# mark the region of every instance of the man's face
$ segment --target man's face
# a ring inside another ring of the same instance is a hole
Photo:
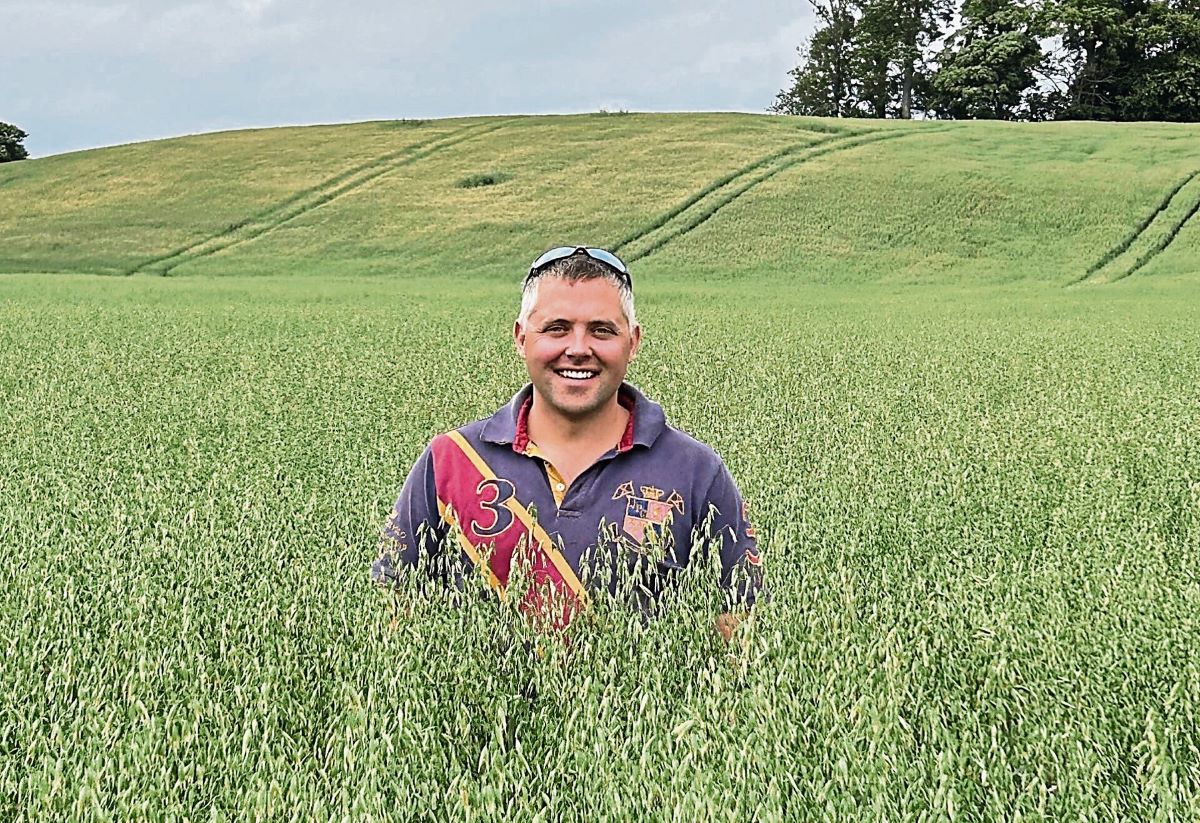
[[[625,377],[628,365],[635,355],[640,341],[640,327],[630,328],[622,312],[619,291],[616,285],[602,278],[572,281],[553,276],[544,276],[538,286],[537,299],[524,326],[518,321],[514,329],[517,350],[524,359],[536,393],[554,411],[569,418],[580,419],[595,413],[611,401]]]

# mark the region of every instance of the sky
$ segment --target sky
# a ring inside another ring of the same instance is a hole
[[[572,113],[594,111],[764,111],[787,81],[798,47],[816,26],[806,0],[649,0],[545,0],[541,2],[331,0],[0,0],[0,121],[17,125],[30,134],[24,144],[33,157],[93,147],[230,128],[513,113]]]

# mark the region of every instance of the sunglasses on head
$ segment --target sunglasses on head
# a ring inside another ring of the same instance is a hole
[[[628,288],[632,289],[631,275],[623,261],[614,254],[603,249],[591,247],[569,246],[562,246],[548,250],[534,260],[525,279],[525,284],[538,275],[547,266],[556,261],[570,257],[576,254],[582,254],[607,266],[617,273]]]

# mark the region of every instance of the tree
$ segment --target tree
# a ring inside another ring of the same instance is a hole
[[[1147,0],[1058,0],[1054,18],[1059,24],[1066,57],[1068,86],[1059,119],[1086,119],[1109,120],[1117,119],[1117,101],[1123,96],[1130,81],[1133,68],[1138,61],[1134,51],[1130,19],[1147,5]]]
[[[1174,2],[1154,2],[1131,21],[1133,42],[1140,60],[1132,82],[1117,106],[1117,116],[1123,120],[1157,120],[1187,122],[1200,121],[1200,15],[1195,4],[1186,0],[1174,0]]]
[[[940,116],[958,119],[1039,119],[1040,111],[1031,110],[1029,96],[1036,93],[1037,79],[1035,72],[1045,60],[1040,42],[1047,32],[1036,7],[1009,0],[964,0],[959,28],[938,56],[939,67],[932,79],[931,105]]]
[[[868,117],[885,118],[898,112],[892,102],[899,97],[899,87],[892,69],[892,63],[897,44],[897,27],[890,0],[874,0],[865,6],[857,30],[857,46],[860,92]]]
[[[0,163],[25,159],[29,155],[21,142],[29,135],[18,127],[4,122],[0,122]]]
[[[869,89],[875,116],[882,117],[892,114],[903,119],[910,119],[914,112],[925,108],[922,100],[928,88],[930,49],[943,35],[943,29],[955,12],[954,0],[872,0],[863,7],[863,17],[859,26],[861,33],[859,44],[864,53],[864,62],[868,67],[865,83]]]
[[[914,108],[914,94],[924,90],[929,75],[927,60],[931,44],[943,35],[943,27],[954,13],[953,0],[900,0],[894,4],[898,13],[899,35],[896,58],[900,68],[900,118],[910,119]]]
[[[788,74],[792,79],[791,87],[780,92],[770,110],[780,113],[799,115],[844,117],[858,114],[856,57],[855,48],[856,7],[851,0],[810,0],[821,24],[805,46],[800,47],[800,63]]]
[[[929,44],[940,36],[940,25],[949,16],[952,0],[810,0],[820,23],[818,29],[801,51],[801,64],[791,72],[792,86],[780,92],[771,110],[783,113],[833,116],[911,117],[915,99],[925,87],[925,59]]]
[[[1200,11],[1195,0],[1058,0],[1054,10],[1061,33],[1066,66],[1067,87],[1057,116],[1064,119],[1200,121]]]

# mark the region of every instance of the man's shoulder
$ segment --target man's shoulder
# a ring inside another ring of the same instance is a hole
[[[652,446],[651,451],[657,452],[673,462],[685,462],[698,470],[707,467],[714,472],[725,464],[712,446],[683,430],[666,424]]]
[[[431,438],[430,443],[431,448],[440,442],[451,441],[460,439],[477,448],[487,444],[482,435],[488,422],[489,418],[482,418],[440,433]]]

